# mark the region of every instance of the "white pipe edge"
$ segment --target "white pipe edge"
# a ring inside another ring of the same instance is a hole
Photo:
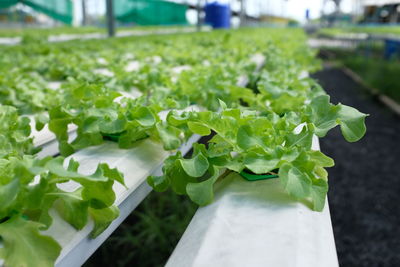
[[[274,179],[251,182],[246,181],[237,174],[230,174],[221,181],[217,182],[215,189],[215,202],[209,205],[199,208],[167,263],[166,267],[236,266],[240,267],[244,266],[259,267],[269,266],[290,267],[339,267],[331,221],[328,202],[327,200],[323,212],[314,212],[306,205],[289,196],[285,191],[278,179]],[[318,139],[315,137],[313,141],[313,150],[319,149]]]
[[[160,144],[157,144],[150,140],[146,139],[138,143],[133,149],[125,150],[119,149],[117,144],[109,142],[99,146],[86,148],[81,150],[69,157],[78,161],[81,165],[79,172],[86,174],[93,173],[99,162],[107,163],[112,167],[117,167],[124,175],[126,185],[128,189],[117,183],[113,187],[117,197],[115,203],[120,209],[120,214],[103,233],[93,240],[89,236],[94,223],[91,222],[83,229],[79,231],[75,229],[61,218],[55,211],[50,212],[53,218],[53,224],[45,233],[56,239],[62,245],[62,251],[56,262],[56,267],[81,266],[96,250],[116,229],[124,220],[141,202],[151,191],[151,188],[147,185],[146,178],[150,175],[161,175],[163,162],[170,153],[164,151]],[[200,135],[193,135],[179,150],[185,155],[191,148],[193,143],[200,139]],[[67,183],[62,185],[64,190],[75,190],[77,185],[74,183]],[[200,110],[195,106],[190,106],[186,109],[180,111]],[[164,111],[159,114],[162,118],[166,117],[168,111]],[[263,62],[257,62],[257,68],[261,68]],[[239,87],[246,85],[238,83]]]
[[[91,147],[80,150],[69,157],[77,160],[80,164],[79,172],[83,174],[89,174],[93,173],[99,163],[106,163],[112,167],[117,167],[124,175],[126,188],[116,182],[113,187],[116,197],[115,204],[120,208],[120,215],[110,225],[104,232],[94,239],[89,237],[91,231],[93,227],[93,221],[91,221],[81,230],[77,230],[72,226],[62,219],[60,215],[54,210],[49,210],[54,222],[49,229],[42,233],[53,237],[62,247],[62,251],[56,262],[55,266],[59,267],[80,266],[85,262],[118,227],[126,218],[143,200],[151,191],[151,187],[147,184],[146,179],[149,175],[161,175],[163,163],[165,159],[170,153],[163,150],[160,144],[156,143],[148,139],[136,143],[138,144],[132,149],[124,150],[119,149],[117,143],[107,142],[99,146]],[[58,143],[54,135],[46,126],[40,132],[35,130],[35,122],[32,116],[27,116],[30,118],[32,131],[31,135],[34,139],[34,146],[42,147],[42,151],[38,153],[39,157],[58,154]],[[179,150],[185,155],[191,148],[193,143],[200,139],[200,135],[193,135]],[[258,70],[263,66],[265,59],[264,55],[256,54],[252,59],[256,64],[256,70]],[[78,186],[75,182],[61,184],[62,189],[72,191]],[[76,139],[76,125],[71,125],[69,129],[69,139]],[[245,86],[249,80],[240,78],[236,85],[240,86]],[[195,106],[191,106],[186,109],[178,112],[194,110],[201,110]],[[162,117],[166,117],[168,110],[158,114]],[[0,261],[0,267],[4,262]],[[135,169],[134,173],[131,169]],[[65,163],[69,161],[68,158]]]
[[[250,182],[246,181],[237,174],[231,174],[215,184],[215,199],[212,204],[198,209],[167,263],[165,267],[217,267],[221,266],[240,267],[244,266],[259,267],[271,266],[288,267],[339,267],[330,215],[328,199],[322,212],[314,212],[306,205],[289,196],[277,179]],[[312,145],[312,150],[320,150],[318,138],[314,135]],[[309,76],[308,71],[302,71],[298,78],[302,79]],[[298,134],[305,125],[301,124],[294,130]]]
[[[79,231],[66,222],[53,210],[51,212],[53,219],[53,223],[51,227],[43,233],[52,237],[62,246],[62,251],[56,263],[57,267],[81,266],[97,249],[101,245],[148,194],[152,189],[147,185],[146,178],[150,175],[161,175],[163,162],[170,153],[163,150],[160,144],[147,139],[139,142],[134,148],[126,150],[119,149],[117,143],[107,142],[102,145],[81,150],[69,157],[78,161],[80,164],[79,172],[85,174],[93,173],[99,163],[108,163],[112,168],[117,167],[124,175],[125,183],[127,188],[117,183],[114,184],[113,188],[116,194],[116,199],[115,204],[120,208],[120,214],[103,233],[94,239],[89,237],[91,231],[94,226],[92,221],[83,229]],[[179,149],[183,154],[187,153],[200,136],[194,135]],[[72,183],[63,184],[63,190],[73,189],[76,185]]]

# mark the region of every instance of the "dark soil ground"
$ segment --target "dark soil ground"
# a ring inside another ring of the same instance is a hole
[[[338,129],[331,131],[326,138],[321,139],[321,150],[335,159],[337,165],[329,170],[330,182],[329,202],[339,261],[341,267],[370,266],[389,266],[393,267],[400,266],[400,118],[369,95],[363,87],[355,82],[339,69],[327,67],[322,71],[313,75],[331,96],[331,103],[341,103],[355,107],[361,111],[370,114],[366,121],[367,127],[367,135],[357,143],[346,143]]]

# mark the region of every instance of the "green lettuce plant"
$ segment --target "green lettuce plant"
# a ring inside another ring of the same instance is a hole
[[[329,96],[322,95],[313,99],[311,103],[303,108],[303,113],[289,112],[282,116],[272,113],[261,113],[253,110],[243,109],[231,109],[224,107],[221,113],[208,111],[186,113],[180,116],[170,112],[169,123],[178,127],[188,128],[190,133],[205,136],[215,133],[206,146],[198,143],[194,145],[194,152],[191,158],[185,159],[179,152],[169,157],[164,164],[162,176],[150,176],[147,181],[157,191],[163,191],[170,188],[179,194],[186,194],[195,202],[201,206],[211,203],[213,199],[213,185],[217,180],[221,171],[225,169],[239,173],[245,169],[257,174],[262,174],[277,170],[281,184],[289,194],[299,199],[311,200],[313,209],[319,212],[323,209],[328,188],[328,174],[325,168],[334,166],[334,161],[319,151],[312,149],[313,136],[324,137],[328,131],[336,126],[340,125],[342,133],[346,140],[350,142],[358,141],[366,132],[364,120],[366,115],[353,108],[341,104],[333,105],[329,103]],[[294,132],[299,126],[303,126],[299,133]]]
[[[114,206],[115,194],[112,188],[114,182],[124,184],[122,174],[115,169],[111,169],[107,164],[99,164],[96,171],[91,175],[83,175],[78,172],[79,163],[70,158],[67,168],[64,167],[64,157],[47,157],[40,159],[33,154],[38,151],[33,147],[30,131],[29,119],[25,117],[19,117],[15,108],[0,105],[0,123],[1,127],[0,144],[0,234],[2,246],[0,250],[0,258],[4,259],[5,266],[33,266],[52,266],[61,251],[60,245],[52,238],[41,232],[51,227],[53,219],[49,209],[54,208],[62,218],[78,230],[87,225],[89,217],[93,219],[95,225],[90,236],[95,237],[101,233],[119,214],[118,208]],[[61,185],[67,183],[76,183],[74,191],[63,190]]]

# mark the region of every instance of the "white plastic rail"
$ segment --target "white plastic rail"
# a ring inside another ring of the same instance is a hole
[[[292,267],[338,267],[338,263],[328,204],[327,202],[322,213],[313,211],[307,206],[295,200],[287,194],[278,179],[249,182],[245,180],[238,174],[230,174],[216,185],[215,203],[205,207],[199,208],[167,263],[166,267],[199,267],[240,266],[263,267],[267,266]],[[318,138],[313,140],[313,150],[319,149]]]
[[[240,267],[276,267],[339,267],[330,215],[328,199],[322,212],[314,212],[304,203],[299,202],[287,194],[278,179],[274,179],[250,182],[245,180],[237,173],[232,173],[220,181],[215,186],[215,202],[207,206],[199,208],[167,263],[165,267],[217,267],[221,266]],[[312,150],[319,150],[319,139],[314,135],[312,146]],[[309,74],[303,71],[299,78],[306,78]],[[295,132],[300,132],[303,126],[299,126]]]
[[[91,239],[89,235],[93,227],[93,222],[91,222],[83,229],[78,231],[62,219],[55,211],[50,211],[53,218],[53,225],[44,233],[56,239],[62,247],[62,251],[56,263],[56,267],[62,267],[79,266],[83,264],[112,233],[123,221],[141,202],[148,194],[151,190],[145,179],[150,175],[161,175],[162,163],[170,154],[162,149],[161,145],[148,139],[138,142],[134,148],[126,150],[118,148],[118,144],[111,142],[107,142],[99,146],[82,149],[71,156],[80,163],[79,172],[83,174],[89,174],[93,173],[99,163],[106,163],[113,167],[117,167],[124,175],[125,181],[127,188],[117,183],[113,187],[116,194],[116,204],[120,210],[120,215],[104,232],[95,239]],[[191,148],[193,143],[199,140],[200,136],[194,134],[179,150],[185,155]],[[261,55],[256,55],[251,59],[257,66],[256,70],[260,69],[264,62],[264,57]],[[67,184],[61,186],[65,190],[75,190],[76,184]],[[237,84],[244,87],[247,83],[247,79],[241,77]],[[159,115],[165,117],[165,112]]]
[[[94,224],[91,223],[82,230],[78,231],[60,218],[56,212],[52,213],[54,220],[50,229],[45,233],[56,239],[62,245],[62,251],[57,261],[56,266],[60,267],[81,266],[123,221],[149,193],[152,189],[147,185],[146,178],[150,175],[162,175],[161,170],[163,162],[170,153],[164,151],[161,145],[149,140],[145,140],[138,143],[135,148],[127,150],[121,150],[116,143],[108,142],[100,146],[84,149],[71,156],[81,164],[79,171],[85,174],[93,173],[98,163],[107,163],[112,167],[117,167],[124,175],[125,181],[127,188],[115,183],[114,188],[117,198],[115,204],[120,208],[120,215],[101,235],[94,239],[88,237]],[[196,135],[191,138],[188,142],[179,149],[184,154],[188,152],[194,142],[201,137]]]
[[[196,28],[183,28],[167,29],[151,30],[153,31],[145,30],[124,30],[117,32],[115,37],[141,36],[152,35],[163,35],[181,33],[191,33],[196,31]],[[62,42],[80,39],[80,40],[99,39],[104,39],[109,38],[107,34],[102,33],[98,33],[72,34],[68,34],[52,35],[48,37],[48,42]],[[23,37],[0,37],[0,45],[17,45],[21,43]],[[203,27],[203,31],[210,31],[210,27]]]

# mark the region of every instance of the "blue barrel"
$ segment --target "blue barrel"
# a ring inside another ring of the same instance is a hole
[[[394,56],[400,57],[400,40],[392,39],[386,39],[385,42],[385,46],[384,55],[385,59],[389,59],[393,57]]]
[[[214,28],[230,28],[231,11],[230,8],[229,4],[224,4],[216,2],[214,2],[206,4],[205,9],[205,22],[210,25]]]

